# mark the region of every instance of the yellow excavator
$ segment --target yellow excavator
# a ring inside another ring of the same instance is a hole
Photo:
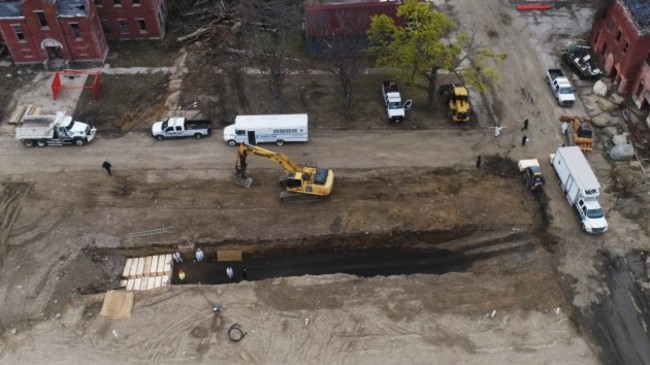
[[[461,85],[451,84],[448,84],[441,86],[440,93],[446,97],[451,114],[451,118],[454,123],[466,123],[470,122],[470,112],[471,106],[469,100],[469,94],[467,88]]]
[[[325,198],[332,192],[334,177],[332,170],[321,168],[314,166],[299,166],[283,154],[274,152],[257,146],[244,143],[240,143],[238,147],[236,165],[235,167],[236,173],[232,181],[237,185],[249,188],[254,180],[246,174],[247,166],[247,157],[249,154],[269,159],[280,164],[286,173],[279,178],[279,185],[286,190],[280,192],[280,201],[309,200],[317,200]]]

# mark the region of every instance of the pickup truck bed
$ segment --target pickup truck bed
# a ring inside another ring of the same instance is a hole
[[[208,129],[212,128],[212,122],[208,120],[187,120],[185,125],[187,130],[198,129]]]

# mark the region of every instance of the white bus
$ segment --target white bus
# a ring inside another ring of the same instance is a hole
[[[230,146],[235,146],[241,143],[257,144],[258,143],[274,143],[280,146],[287,142],[308,142],[308,114],[277,114],[275,115],[239,115],[235,117],[234,124],[225,127],[224,132],[224,141]]]

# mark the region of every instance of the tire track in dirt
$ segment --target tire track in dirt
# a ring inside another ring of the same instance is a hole
[[[20,208],[23,197],[29,193],[33,186],[34,185],[21,182],[16,183],[8,182],[0,184],[0,268],[1,270],[6,256],[7,250],[8,239],[10,235],[12,227],[20,213]]]

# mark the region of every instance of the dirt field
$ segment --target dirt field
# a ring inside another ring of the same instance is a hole
[[[649,243],[648,187],[640,172],[625,165],[611,166],[603,156],[607,146],[600,145],[588,158],[603,186],[601,198],[611,229],[603,236],[585,236],[556,183],[547,158],[562,142],[557,119],[561,113],[541,79],[545,67],[555,62],[558,40],[584,33],[594,8],[588,1],[547,12],[516,13],[508,1],[438,1],[465,28],[476,27],[488,45],[508,53],[499,91],[475,99],[480,121],[469,129],[450,127],[442,112],[415,111],[401,127],[393,128],[384,122],[376,90],[363,91],[353,126],[337,115],[332,81],[313,74],[291,77],[290,112],[308,111],[314,126],[309,143],[274,147],[299,162],[314,161],[335,171],[335,189],[327,201],[279,203],[277,179],[282,170],[273,162],[251,158],[249,170],[255,182],[249,190],[230,183],[236,153],[222,142],[219,128],[210,138],[155,142],[145,131],[145,116],[131,114],[128,120],[102,113],[104,128],[121,128],[121,132],[102,136],[85,147],[25,149],[8,133],[0,138],[0,363],[37,363],[281,363],[642,364],[650,361],[644,325],[650,321],[644,262]],[[181,251],[189,276],[186,284],[136,294],[132,317],[127,320],[109,320],[99,315],[105,291],[119,286],[119,276],[127,257]],[[193,72],[191,51],[178,105],[194,105],[219,123],[240,112],[264,112],[263,81],[249,76],[242,81],[208,68]],[[144,114],[155,114],[164,99],[164,77],[147,93],[151,77],[137,78],[137,100],[123,97],[118,107],[132,106]],[[521,183],[515,164],[520,158],[539,158],[548,183],[543,194],[531,195]],[[248,268],[248,280],[227,283],[223,263],[213,261],[215,252],[226,249],[243,250],[245,259],[235,269]],[[229,342],[226,330],[237,322],[247,334],[241,342]],[[127,234],[173,226],[173,232],[127,239]],[[39,93],[27,87],[20,92],[20,102],[37,99]],[[195,248],[203,248],[208,262],[192,263]],[[366,75],[360,84],[376,85],[383,75]],[[114,165],[112,178],[99,169],[105,159]],[[223,304],[222,320],[213,320],[212,305]],[[498,139],[490,127],[497,121],[506,128]],[[571,111],[577,114],[587,113],[580,101]],[[524,132],[532,141],[523,148],[519,144]],[[525,133],[520,122],[528,117],[532,125]],[[83,103],[86,111],[107,106]],[[482,155],[481,169],[475,168],[476,155]],[[239,81],[245,94],[237,95]]]

